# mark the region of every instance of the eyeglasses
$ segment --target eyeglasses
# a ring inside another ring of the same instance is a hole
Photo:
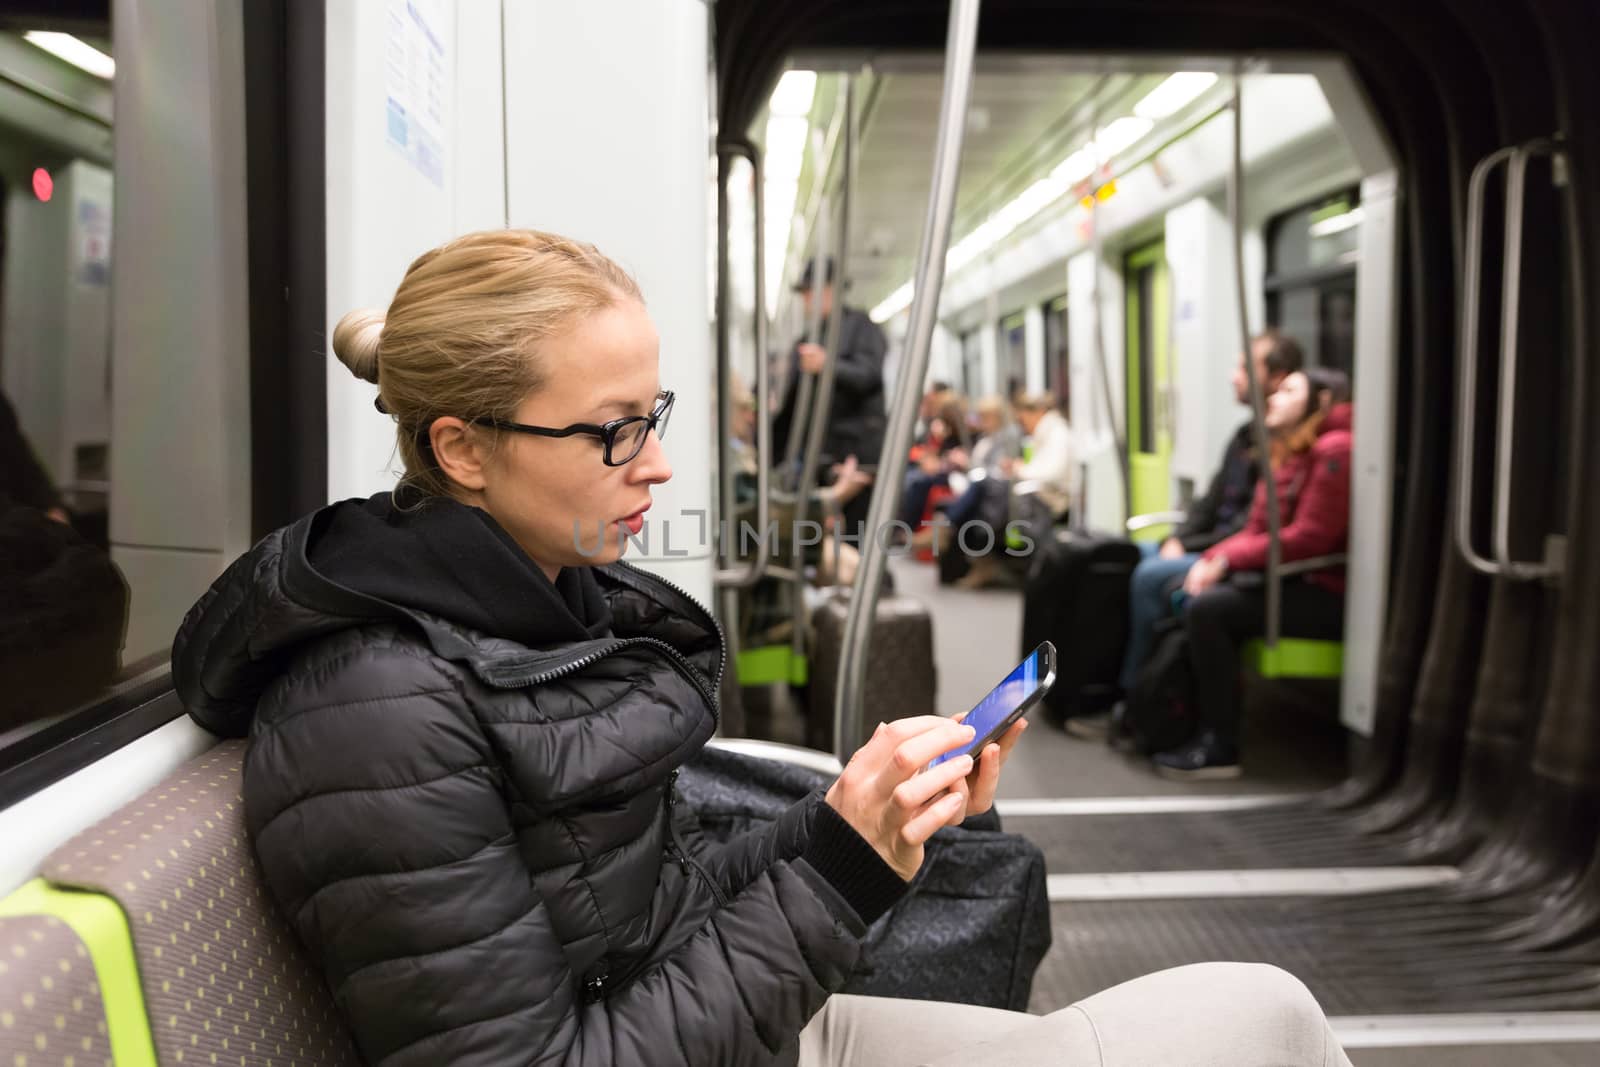
[[[649,433],[653,429],[659,439],[663,439],[675,398],[674,391],[665,390],[658,394],[654,410],[647,416],[630,416],[609,421],[603,424],[575,423],[560,429],[536,426],[484,417],[469,419],[473,424],[505,431],[546,437],[561,438],[582,434],[600,438],[604,445],[603,463],[608,466],[622,466],[634,459],[642,449]]]

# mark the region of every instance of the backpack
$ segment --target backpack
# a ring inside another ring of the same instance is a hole
[[[841,992],[863,995],[957,1002],[1021,1012],[1027,1009],[1033,977],[1052,940],[1044,858],[1038,846],[1020,836],[1000,831],[999,815],[992,810],[953,828],[941,828],[927,843],[924,863],[907,894],[868,929],[857,965]],[[830,776],[801,767],[708,746],[683,769],[677,787],[698,818],[703,833],[715,843],[766,827],[791,805],[830,783]]]
[[[1120,720],[1114,724],[1114,733],[1138,751],[1149,754],[1173,749],[1189,741],[1198,730],[1198,710],[1195,693],[1195,681],[1190,656],[1188,635],[1181,619],[1161,620],[1157,625],[1151,654],[1139,671],[1134,684],[1127,696]]]

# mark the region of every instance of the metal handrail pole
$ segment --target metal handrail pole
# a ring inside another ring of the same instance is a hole
[[[843,154],[837,218],[831,220],[836,227],[833,256],[835,267],[833,287],[834,294],[826,331],[819,336],[818,344],[825,338],[830,354],[816,380],[812,417],[797,487],[794,508],[794,529],[791,535],[793,571],[804,573],[804,547],[798,534],[800,525],[806,521],[812,491],[816,481],[821,451],[826,435],[834,394],[844,309],[843,291],[846,265],[854,140],[854,79],[845,77]],[[806,601],[803,595],[795,595],[793,605],[792,647],[797,656],[805,652]],[[843,537],[842,521],[834,536]],[[814,306],[820,313],[820,301],[814,301]]]
[[[1100,201],[1096,181],[1099,169],[1098,159],[1090,180],[1090,201],[1091,255],[1094,271],[1091,283],[1092,317],[1095,356],[1099,372],[1101,398],[1111,432],[1122,490],[1123,515],[1131,516],[1133,512],[1129,442],[1126,428],[1119,419],[1111,384],[1111,371],[1104,335],[1104,314],[1103,301],[1104,243],[1099,220]],[[1075,527],[1087,529],[1087,492],[1085,484],[1079,512],[1073,523]],[[1091,124],[1094,134],[1098,134],[1099,102],[1095,99],[1091,113]]]
[[[887,547],[878,536],[898,502],[922,384],[927,371],[957,192],[968,101],[971,88],[980,0],[951,0],[941,107],[928,206],[920,245],[902,366],[898,376],[878,474],[873,487],[866,532],[843,635],[842,657],[835,695],[835,750],[845,758],[862,733],[862,705],[867,658],[882,578],[886,567]],[[893,709],[883,709],[885,717],[892,717]]]
[[[732,436],[734,410],[731,325],[730,231],[728,183],[730,175],[729,155],[719,149],[717,184],[717,237],[716,254],[717,284],[715,299],[715,348],[717,363],[718,413],[717,438],[719,470],[717,511],[719,522],[731,522],[736,510],[736,496]],[[730,652],[737,657],[737,641],[740,630],[738,618],[738,595],[733,587],[718,582],[719,613],[729,640],[734,643]],[[717,575],[732,571],[732,551],[726,539],[714,535]]]
[[[1233,79],[1232,110],[1233,140],[1228,189],[1229,220],[1231,225],[1237,307],[1252,409],[1252,432],[1265,491],[1269,541],[1266,571],[1266,609],[1265,644],[1269,649],[1277,646],[1281,623],[1281,575],[1280,503],[1271,458],[1270,440],[1265,421],[1265,402],[1263,386],[1253,357],[1243,254],[1243,174],[1242,63],[1236,63]]]
[[[821,194],[814,225],[815,231],[812,262],[811,307],[807,314],[805,337],[809,342],[821,344],[822,298],[826,283],[826,267],[831,220],[830,205],[824,186],[826,179],[825,159],[820,148],[813,155],[813,168]],[[799,369],[799,379],[796,385],[796,402],[789,425],[783,471],[786,485],[792,485],[799,494],[799,473],[796,466],[809,446],[808,439],[816,396],[816,376]]]
[[[1474,491],[1474,471],[1473,464],[1483,252],[1483,233],[1487,183],[1491,172],[1515,152],[1515,148],[1505,148],[1485,157],[1474,169],[1469,181],[1461,308],[1458,405],[1459,409],[1455,479],[1456,512],[1455,532],[1457,545],[1463,557],[1472,568],[1486,575],[1497,576],[1503,573],[1499,564],[1480,555],[1472,543],[1472,506]]]
[[[1546,561],[1520,562],[1513,559],[1511,545],[1512,469],[1516,437],[1516,385],[1518,376],[1521,278],[1528,164],[1533,155],[1555,152],[1555,144],[1542,138],[1519,147],[1510,158],[1507,181],[1502,308],[1501,365],[1496,453],[1496,475],[1493,520],[1493,556],[1508,576],[1525,580],[1546,578],[1557,572]]]
[[[756,357],[757,453],[757,523],[763,539],[770,519],[770,458],[772,454],[772,430],[770,369],[767,350],[768,341],[764,293],[765,278],[764,245],[763,167],[760,153],[751,143],[743,141],[726,141],[719,145],[719,154],[741,154],[751,163],[754,191],[754,318]],[[745,588],[755,585],[765,575],[768,563],[765,541],[747,567],[719,571],[715,578],[717,585]],[[738,531],[732,528],[732,518],[729,514],[730,535],[737,544]]]

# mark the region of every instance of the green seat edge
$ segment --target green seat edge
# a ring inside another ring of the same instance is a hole
[[[1245,660],[1262,678],[1340,679],[1343,672],[1343,642],[1334,641],[1288,638],[1280,638],[1275,649],[1268,649],[1263,640],[1258,639],[1248,642],[1245,647]]]
[[[804,686],[808,679],[808,659],[803,655],[796,655],[790,645],[785,644],[758,647],[741,650],[737,658],[737,674],[740,687],[749,687],[782,684],[794,686]]]
[[[37,877],[0,900],[0,916],[51,916],[67,924],[87,948],[101,993],[113,1061],[120,1067],[158,1067],[128,919],[116,900],[102,893],[61,887]]]

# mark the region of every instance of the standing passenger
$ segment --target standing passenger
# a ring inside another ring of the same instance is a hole
[[[334,504],[272,534],[232,565],[190,612],[173,646],[173,680],[191,715],[210,730],[250,738],[242,779],[246,824],[270,894],[320,967],[365,1061],[375,1064],[527,1065],[906,1064],[953,1054],[964,1062],[1096,1064],[1105,1048],[1125,1062],[1165,1063],[1202,1048],[1210,1062],[1347,1065],[1305,987],[1275,969],[1237,964],[1186,967],[1127,984],[1045,1018],[967,1006],[835,995],[856,965],[868,927],[908,891],[933,832],[991,806],[1002,763],[1026,724],[980,751],[923,771],[934,757],[971,741],[972,729],[937,716],[886,720],[828,789],[801,800],[771,826],[716,845],[675,792],[675,775],[716,730],[725,648],[717,622],[687,594],[618,560],[671,470],[661,442],[674,397],[660,382],[659,339],[634,281],[590,245],[514,229],[468,235],[416,259],[387,311],[348,314],[333,334],[334,351],[394,416],[407,474],[397,491]],[[1147,1021],[1175,1002],[1186,1008],[1159,1028]]]
[[[861,310],[845,305],[842,309],[838,344],[824,335],[817,343],[802,337],[791,354],[791,372],[782,405],[773,423],[774,464],[784,461],[791,433],[805,434],[807,428],[793,426],[801,374],[819,375],[830,357],[836,362],[832,401],[821,447],[819,470],[827,471],[854,456],[860,469],[874,470],[880,459],[886,426],[883,373],[887,342],[882,330]],[[816,310],[825,332],[830,324],[836,293],[834,261],[827,259],[820,308]],[[796,285],[808,319],[815,313],[814,261],[808,261],[805,271]],[[852,530],[865,521],[871,494],[859,494],[844,509],[846,528]]]

